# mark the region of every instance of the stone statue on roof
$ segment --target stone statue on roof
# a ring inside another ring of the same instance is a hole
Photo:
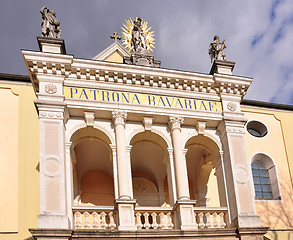
[[[142,19],[140,18],[136,18],[134,21],[134,23],[132,31],[132,48],[135,53],[140,53],[144,54],[147,53],[146,37],[144,32],[142,29]]]
[[[213,42],[210,43],[209,48],[209,54],[211,58],[211,62],[214,62],[214,60],[221,60],[226,61],[226,57],[224,51],[225,47],[226,49],[226,44],[224,39],[221,43],[219,36],[215,34]]]
[[[49,10],[45,5],[40,11],[42,15],[42,25],[41,23],[42,31],[42,35],[45,37],[56,38],[60,38],[61,34],[61,27],[60,23],[56,18],[56,14],[54,10]]]

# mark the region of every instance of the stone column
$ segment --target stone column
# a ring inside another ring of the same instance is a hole
[[[169,194],[169,198],[171,206],[175,204],[177,199],[176,188],[176,184],[174,166],[174,161],[173,152],[173,148],[168,148],[169,157],[169,161],[166,163],[167,171],[168,174],[167,175],[168,184]]]
[[[260,218],[256,214],[254,198],[253,182],[250,172],[250,166],[247,159],[245,146],[244,129],[245,119],[241,121],[223,120],[218,127],[220,133],[224,151],[224,168],[228,197],[228,205],[230,209],[231,225],[237,227],[242,227],[246,228],[253,227],[261,227]]]
[[[172,142],[174,155],[174,164],[176,187],[177,195],[177,199],[176,203],[174,207],[176,210],[176,223],[178,227],[182,230],[196,230],[197,226],[193,209],[195,202],[190,200],[189,188],[188,179],[187,167],[184,153],[181,138],[181,125],[183,122],[183,117],[178,117],[170,116],[169,121],[169,126],[170,126]]]
[[[118,182],[117,165],[117,160],[116,145],[110,145],[112,151],[113,169],[113,173],[114,185],[114,189],[115,199],[118,199],[119,198],[118,187]]]
[[[132,199],[133,197],[132,188],[131,165],[130,161],[127,157],[127,152],[125,138],[125,125],[127,116],[126,112],[117,111],[113,111],[112,114],[113,121],[115,128],[115,133],[117,153],[117,163],[118,185],[118,189],[119,199]]]
[[[188,183],[188,176],[186,163],[184,155],[182,143],[181,138],[181,125],[183,122],[183,117],[175,117],[171,116],[169,120],[169,124],[171,132],[171,136],[172,140],[174,156],[175,177],[176,181],[177,197],[178,200],[189,200],[190,198]]]
[[[73,226],[73,219],[72,206],[74,198],[73,181],[73,164],[71,158],[71,142],[67,142],[66,144],[65,142],[65,156],[66,182],[66,187],[67,191],[66,192],[68,201],[67,204],[67,209],[69,220],[69,224],[72,228]]]
[[[117,166],[118,192],[118,197],[115,201],[118,211],[118,229],[123,231],[136,230],[135,220],[134,215],[134,206],[136,202],[133,198],[132,186],[131,167],[130,158],[127,157],[127,151],[125,137],[125,125],[127,116],[127,112],[117,111],[113,111],[112,115],[115,131],[116,148]]]

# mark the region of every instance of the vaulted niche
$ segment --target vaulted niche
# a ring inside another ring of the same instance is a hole
[[[188,149],[186,156],[187,167],[188,171],[190,194],[190,198],[197,201],[197,206],[217,207],[221,206],[225,206],[224,195],[222,201],[224,202],[220,203],[220,194],[216,194],[220,190],[223,195],[224,191],[223,184],[218,184],[218,178],[216,175],[215,167],[219,161],[220,158],[219,153],[219,149],[215,142],[209,138],[204,136],[199,135],[191,138],[186,144],[185,148]],[[222,185],[219,187],[222,189],[219,189],[218,185]],[[219,181],[222,182],[222,177]]]
[[[103,132],[92,127],[88,127],[77,130],[72,137],[72,147],[73,151],[71,152],[73,164],[74,190],[75,196],[75,204],[82,205],[91,205],[114,206],[114,189],[112,165],[112,161],[111,150],[109,146],[111,143],[108,137]]]
[[[168,155],[167,146],[166,142],[158,135],[154,133],[148,131],[148,132],[139,133],[132,138],[131,142],[132,148],[130,153],[131,155],[131,160],[133,184],[133,188],[134,198],[137,199],[137,204],[141,206],[165,206],[169,204],[169,199],[167,175],[167,171],[165,163],[168,159]]]

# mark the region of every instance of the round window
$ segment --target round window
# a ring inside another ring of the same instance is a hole
[[[246,126],[247,130],[252,136],[257,137],[262,137],[266,136],[266,135],[268,132],[267,128],[263,123],[256,121],[251,121],[249,122],[248,122]]]

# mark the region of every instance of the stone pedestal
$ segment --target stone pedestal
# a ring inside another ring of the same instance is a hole
[[[66,54],[65,44],[64,39],[53,38],[45,37],[38,36],[37,38],[40,51],[45,52],[51,53]]]
[[[223,74],[232,75],[232,72],[234,68],[235,64],[235,62],[219,60],[215,60],[213,63],[212,67],[209,74],[213,75],[214,73]]]
[[[124,63],[128,64],[144,66],[156,67],[159,68],[161,62],[157,60],[153,59],[155,58],[149,54],[143,54],[133,53],[130,57],[126,56],[124,56],[123,61]]]
[[[182,230],[196,230],[198,227],[195,218],[195,216],[193,208],[196,203],[196,201],[188,200],[178,200],[174,206],[174,208],[176,211],[176,215],[177,224],[180,228]]]
[[[132,199],[133,200],[124,200],[120,199],[115,201],[116,207],[118,211],[118,230],[121,231],[133,231],[137,230],[135,223],[134,207],[136,203],[136,200]]]

